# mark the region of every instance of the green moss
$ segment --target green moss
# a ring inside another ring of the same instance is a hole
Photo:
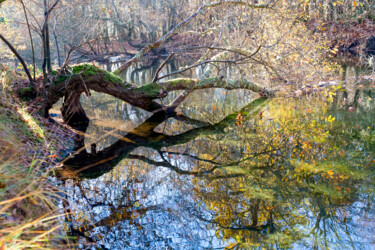
[[[101,69],[94,66],[95,65],[85,64],[80,64],[72,67],[73,74],[82,74],[84,76],[91,76],[101,72],[102,71]]]
[[[136,92],[141,92],[151,97],[152,98],[157,98],[160,93],[160,92],[162,89],[160,85],[156,83],[150,83],[137,88],[137,89],[133,90]]]
[[[201,79],[198,83],[197,87],[208,86],[217,84],[220,80],[220,77],[213,77],[211,78]]]
[[[28,94],[34,92],[35,92],[33,88],[31,87],[24,87],[26,88],[19,89],[18,92],[20,95]]]
[[[193,88],[195,86],[196,82],[196,81],[193,80],[188,78],[175,78],[177,79],[172,79],[165,82],[163,84],[167,85],[168,87],[172,89],[179,86],[184,86],[188,88]]]
[[[104,80],[124,87],[127,88],[131,86],[131,84],[125,83],[123,79],[110,72],[107,71],[90,64],[78,64],[80,65],[75,65],[68,68],[70,72],[73,72],[73,75],[81,74],[82,76],[87,77],[101,74],[102,75]],[[54,70],[52,73],[55,76],[57,76],[56,81],[55,79],[54,84],[57,84],[66,81],[67,78],[70,77],[68,74],[59,74],[60,72]]]
[[[35,88],[29,87],[24,87],[26,88],[19,89],[18,92],[19,97],[23,99],[24,100],[29,100],[36,97],[36,93],[34,89]]]
[[[118,85],[121,85],[126,88],[131,86],[131,84],[125,83],[123,79],[115,75],[114,74],[104,70],[102,70],[104,80],[107,81],[111,82]]]
[[[53,82],[53,84],[58,84],[62,82],[65,82],[67,78],[67,76],[61,75],[57,76],[57,77]]]

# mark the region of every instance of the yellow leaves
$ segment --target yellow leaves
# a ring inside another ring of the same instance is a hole
[[[357,1],[353,1],[352,3],[353,7],[357,7],[358,5]]]
[[[328,118],[325,118],[325,122],[326,121],[331,124],[331,127],[334,121],[335,121],[335,117],[332,117],[330,114]]]
[[[329,51],[333,54],[337,54],[338,50],[338,46],[335,46],[334,48]]]
[[[333,6],[337,6],[339,4],[343,5],[343,2],[341,1],[337,1],[333,3]]]

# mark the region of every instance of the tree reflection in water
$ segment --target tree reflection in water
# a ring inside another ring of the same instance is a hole
[[[165,247],[195,249],[220,247],[237,248],[263,247],[268,249],[313,247],[318,248],[359,248],[374,247],[374,172],[375,130],[372,120],[374,116],[374,92],[361,89],[351,103],[343,99],[347,92],[340,90],[328,93],[329,99],[317,96],[294,100],[274,100],[270,102],[260,99],[256,100],[240,111],[231,114],[214,123],[202,122],[179,114],[159,113],[153,115],[110,145],[97,149],[95,144],[88,151],[84,146],[83,137],[76,141],[77,153],[63,161],[63,166],[59,172],[69,195],[63,207],[72,214],[64,222],[72,235],[79,236],[77,242],[87,248],[94,246],[105,248],[156,248]],[[348,106],[355,106],[356,112],[348,112]]]

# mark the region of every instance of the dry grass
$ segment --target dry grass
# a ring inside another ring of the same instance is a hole
[[[20,101],[12,94],[11,83],[18,78],[8,71],[4,73],[5,68],[0,66],[0,196],[0,249],[27,249],[31,248],[42,249],[61,248],[62,241],[65,237],[58,218],[62,216],[57,206],[61,199],[61,191],[56,188],[52,182],[54,160],[59,151],[59,141],[65,132],[56,125],[48,125],[46,121],[36,115],[32,115],[27,112],[27,104]]]

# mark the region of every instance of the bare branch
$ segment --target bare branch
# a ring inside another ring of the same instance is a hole
[[[175,98],[168,106],[168,107],[173,109],[174,110],[185,100],[192,91],[185,91],[187,90],[184,91]]]
[[[169,54],[169,56],[159,67],[156,72],[152,82],[154,83],[158,80],[158,76],[160,72],[162,69],[166,64],[175,54],[173,53],[172,52],[170,56]]]
[[[154,82],[156,82],[164,78],[174,75],[183,73],[193,68],[210,63],[235,63],[238,61],[245,59],[246,58],[242,58],[235,60],[237,61],[221,60],[222,61],[216,60],[217,61],[213,60],[218,58],[220,54],[220,57],[224,57],[228,54],[226,54],[221,53],[211,59],[211,60],[202,61],[201,59],[199,60],[195,63],[191,65],[187,66],[169,74],[159,77],[155,80],[155,78],[154,77]],[[200,47],[196,47],[186,48],[189,49],[197,49],[206,48],[209,50],[220,50],[226,52],[230,52],[245,56],[248,58],[253,56],[259,51],[261,47],[259,46],[257,50],[253,53],[251,53],[248,51],[235,48],[231,47],[225,48],[218,47],[204,46],[198,46]],[[209,67],[207,70],[211,69],[213,67]],[[201,76],[204,77],[205,75]],[[157,76],[156,74],[155,77]]]
[[[187,18],[176,26],[166,34],[156,41],[156,42],[149,44],[142,49],[131,59],[126,62],[113,72],[114,74],[118,75],[125,70],[131,65],[139,61],[142,57],[145,54],[152,49],[156,48],[160,46],[168,39],[183,27],[190,23],[194,18],[202,13],[206,9],[226,6],[231,5],[237,5],[246,6],[252,8],[269,8],[272,1],[266,4],[251,4],[247,2],[241,1],[231,1],[219,2],[208,4],[202,5],[194,14]]]

